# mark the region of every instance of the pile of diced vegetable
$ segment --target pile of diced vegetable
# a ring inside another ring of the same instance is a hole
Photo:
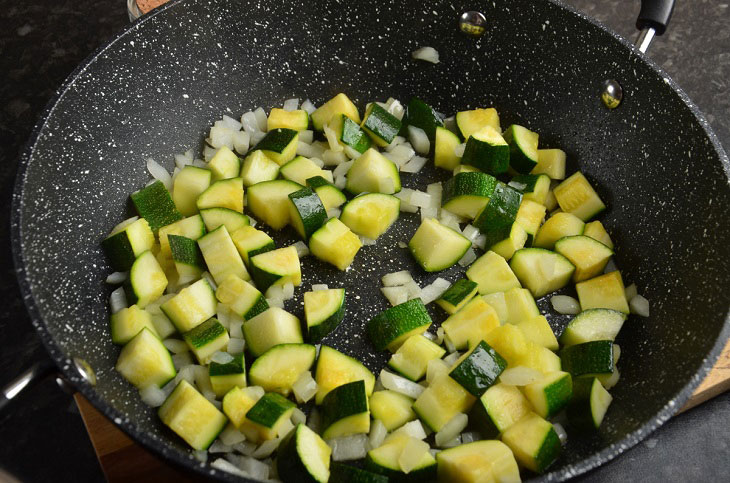
[[[339,94],[319,107],[293,99],[266,114],[261,107],[238,120],[225,116],[212,127],[201,160],[190,152],[176,156],[173,175],[151,159],[146,164],[154,179],[130,198],[139,215],[120,223],[102,243],[114,272],[107,282],[120,285],[111,295],[111,340],[122,347],[116,369],[138,389],[144,402],[158,409],[160,419],[215,469],[262,480],[303,481],[520,481],[520,470],[542,473],[558,459],[569,431],[597,431],[611,402],[610,388],[618,382],[619,346],[613,342],[630,312],[648,317],[648,302],[631,286],[626,288],[612,261],[613,243],[597,216],[606,206],[581,171],[566,177],[566,154],[559,149],[538,148],[538,133],[514,124],[503,130],[495,108],[462,111],[447,119],[415,96],[405,107],[396,99],[369,104],[363,116],[345,94]],[[439,277],[422,288],[406,270],[383,275],[381,291],[392,306],[363,325],[373,350],[392,352],[388,365],[376,376],[361,362],[321,342],[345,319],[346,289],[315,284],[303,296],[303,313],[285,312],[284,304],[301,284],[300,257],[313,256],[342,270],[343,281],[363,245],[372,245],[402,216],[418,217],[422,220],[406,247],[425,272],[437,272],[461,264],[464,277],[452,282]],[[550,300],[557,313],[576,315],[558,337],[534,300],[573,284],[578,298],[554,294]],[[415,177],[431,157],[436,167],[454,173],[447,181],[422,180],[425,191],[401,188],[401,173]],[[303,241],[278,248],[269,233],[291,226]],[[436,303],[443,318],[435,324],[425,305]],[[341,463],[364,459],[362,468]]]

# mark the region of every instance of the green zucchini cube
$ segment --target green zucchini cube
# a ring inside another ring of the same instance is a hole
[[[279,344],[294,343],[303,343],[299,319],[293,315],[277,307],[273,307],[244,322],[243,331],[246,342],[246,347],[252,355],[258,357],[272,347]]]
[[[241,316],[244,320],[248,320],[267,310],[269,306],[264,296],[253,285],[232,273],[224,282],[219,285],[216,291],[216,298],[222,303],[227,305],[235,313]]]
[[[111,315],[110,323],[112,342],[116,344],[125,344],[145,328],[149,330],[156,336],[159,336],[153,324],[150,313],[140,308],[136,305],[132,305],[131,307],[125,308]]]
[[[470,415],[470,421],[473,421],[483,437],[490,439],[496,438],[510,427],[532,412],[532,407],[518,387],[500,383],[492,386],[481,396],[472,409]]]
[[[163,386],[177,375],[169,352],[162,343],[151,330],[144,328],[121,349],[115,368],[125,379],[138,388],[142,389],[153,384],[159,387]]]
[[[449,314],[453,314],[462,308],[475,296],[478,291],[478,284],[468,279],[460,279],[445,291],[437,301],[435,302],[440,306]]]
[[[251,422],[253,426],[258,432],[259,440],[269,440],[279,436],[279,429],[285,421],[289,419],[293,411],[296,407],[296,404],[277,393],[265,393],[246,414],[246,419]]]
[[[102,241],[101,245],[112,267],[116,271],[128,271],[138,256],[151,249],[155,242],[155,238],[149,224],[146,219],[134,217],[124,221],[115,227],[106,239]]]
[[[364,380],[359,380],[342,385],[330,391],[323,399],[321,409],[321,426],[324,439],[331,439],[355,434],[368,433],[370,428],[370,413]]]
[[[488,203],[497,185],[497,179],[489,174],[478,172],[460,172],[449,179],[443,184],[442,207],[450,212],[463,217],[471,219],[475,219]]]
[[[421,299],[416,298],[387,309],[370,320],[366,326],[367,333],[376,350],[390,349],[394,353],[410,336],[421,334],[426,331],[432,322],[427,310]]]
[[[307,187],[299,190],[288,195],[290,202],[289,208],[291,224],[304,240],[308,240],[310,236],[324,224],[327,219],[327,214],[321,200],[312,188]]]
[[[187,332],[201,324],[215,315],[217,311],[217,302],[214,292],[207,280],[202,279],[185,288],[161,305],[160,308],[163,312],[175,326],[179,332],[183,333]]]
[[[246,371],[245,362],[243,358],[243,354],[236,354],[231,361],[223,364],[211,361],[209,367],[209,375],[212,388],[217,397],[222,397],[234,387],[246,387],[247,383],[246,378]]]
[[[505,140],[497,130],[489,126],[485,126],[480,130],[474,133],[467,139],[465,149],[460,163],[467,165],[471,165],[486,173],[495,175],[506,172],[510,164],[510,148]]]
[[[158,414],[163,423],[169,427],[191,446],[194,450],[205,450],[211,445],[225,427],[228,421],[225,415],[203,396],[189,383],[183,379],[177,386],[159,409]]]
[[[377,146],[384,147],[390,144],[397,135],[401,129],[401,121],[386,110],[377,103],[372,103],[367,109],[361,125],[362,129],[369,135]]]
[[[575,378],[573,385],[573,395],[567,409],[567,413],[571,426],[581,430],[594,430],[600,427],[609,406],[612,401],[612,397],[597,378],[585,377]]]
[[[536,414],[531,413],[507,429],[502,436],[502,441],[509,446],[518,462],[523,466],[537,473],[543,473],[558,457],[562,449],[560,440],[551,423],[545,420]]]
[[[574,345],[564,348],[560,353],[562,368],[573,376],[592,376],[613,373],[614,363],[613,357],[614,353],[612,340],[598,340]]]
[[[544,418],[549,419],[565,407],[570,401],[572,393],[572,379],[570,373],[560,371],[545,374],[541,379],[533,383],[526,385],[523,389],[525,395],[532,405],[538,415]]]
[[[330,458],[332,450],[320,436],[303,424],[299,424],[280,443],[276,460],[276,468],[279,476],[283,481],[325,483],[334,481],[330,471]]]
[[[215,352],[224,350],[229,341],[229,336],[227,330],[216,318],[212,318],[183,334],[183,338],[201,364],[207,364],[210,358]]]
[[[480,397],[490,387],[494,384],[499,376],[507,366],[507,361],[498,353],[484,341],[480,341],[471,351],[464,354],[458,359],[450,373],[450,376],[475,397]]]
[[[168,190],[161,181],[157,181],[152,184],[138,191],[131,194],[131,200],[139,216],[147,220],[152,231],[156,234],[159,229],[164,226],[170,224],[183,218],[183,216],[177,209]]]
[[[286,128],[277,128],[268,132],[265,136],[252,150],[260,150],[268,157],[280,166],[292,160],[296,155],[298,140],[298,131]]]

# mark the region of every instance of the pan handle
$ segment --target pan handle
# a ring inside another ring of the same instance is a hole
[[[56,365],[49,358],[44,358],[43,360],[36,363],[0,390],[0,412],[15,398],[24,391],[34,386],[43,380],[49,375],[57,371]]]
[[[660,36],[664,33],[673,13],[674,4],[674,0],[641,0],[641,8],[636,23],[637,28],[640,32],[635,44],[642,53],[646,53],[652,41],[655,36]]]

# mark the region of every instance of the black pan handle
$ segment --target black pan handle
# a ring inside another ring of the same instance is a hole
[[[26,390],[34,386],[46,378],[50,374],[57,372],[57,367],[50,358],[44,358],[43,360],[36,363],[0,390],[0,412],[14,399],[20,394]]]
[[[636,27],[641,31],[634,45],[643,53],[646,53],[654,37],[662,35],[665,31],[673,13],[674,4],[674,0],[642,0],[640,12],[636,22]]]

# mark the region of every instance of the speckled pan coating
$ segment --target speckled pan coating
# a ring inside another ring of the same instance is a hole
[[[31,317],[54,360],[89,400],[136,440],[176,463],[225,479],[231,478],[196,462],[113,369],[118,351],[109,338],[106,277],[110,271],[98,244],[113,226],[131,213],[127,195],[147,182],[144,159],[151,156],[171,169],[172,155],[200,145],[208,126],[225,112],[235,117],[256,106],[277,106],[290,97],[310,98],[317,104],[343,90],[359,104],[392,96],[405,101],[414,93],[447,114],[466,107],[496,106],[505,126],[518,121],[539,132],[541,145],[566,149],[571,170],[580,166],[610,208],[601,218],[618,247],[617,261],[628,283],[635,282],[652,304],[650,319],[630,317],[617,341],[622,346],[621,381],[613,391],[614,402],[598,435],[582,438],[572,433],[565,453],[544,480],[561,480],[585,472],[633,446],[680,408],[712,365],[729,332],[730,280],[728,207],[730,203],[728,159],[700,113],[681,90],[654,64],[600,25],[557,3],[520,0],[485,2],[483,11],[489,22],[487,34],[477,42],[456,31],[458,15],[474,6],[472,2],[352,2],[321,0],[316,2],[176,1],[131,26],[86,61],[65,83],[37,126],[20,165],[14,197],[12,231],[18,276]],[[400,269],[410,269],[422,286],[437,277],[423,273],[397,241],[408,241],[418,223],[417,216],[406,216],[374,246],[364,247],[346,276],[309,258],[304,261],[302,286],[286,308],[301,316],[301,293],[316,282],[348,288],[347,320],[325,341],[380,370],[387,355],[374,353],[364,337],[364,322],[388,305],[378,290],[380,275]],[[609,112],[599,101],[600,84],[606,77],[620,80],[626,96],[621,108]],[[95,389],[82,382],[71,367],[70,356],[81,356],[96,370],[99,383]],[[409,52],[427,44],[442,54],[438,65],[412,61]],[[421,188],[443,175],[428,169],[417,175],[404,174],[404,187]],[[551,314],[551,324],[560,331],[567,320]],[[295,237],[287,231],[275,236],[280,246]],[[463,269],[456,267],[441,275],[453,281]],[[435,320],[444,320],[444,313],[432,311]]]

